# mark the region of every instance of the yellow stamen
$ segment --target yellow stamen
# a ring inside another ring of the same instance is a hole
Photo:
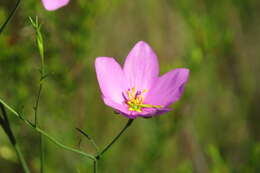
[[[144,94],[149,91],[146,89],[144,89],[144,90],[140,92],[139,90],[138,92],[136,88],[131,88],[133,89],[129,89],[126,91],[127,97],[126,104],[130,107],[127,109],[131,111],[142,112],[142,108],[162,108],[162,106],[157,105],[143,104],[144,100]]]

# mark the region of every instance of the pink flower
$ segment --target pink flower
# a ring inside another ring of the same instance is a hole
[[[112,58],[108,57],[100,57],[96,58],[95,65],[98,82],[102,93],[105,104],[115,109],[116,111],[125,116],[132,119],[139,117],[149,117],[167,112],[171,110],[170,105],[179,100],[184,89],[184,86],[188,79],[189,75],[189,70],[185,68],[179,68],[171,71],[159,77],[159,66],[156,55],[150,46],[145,41],[140,41],[135,45],[126,58],[123,68]]]
[[[62,7],[67,5],[69,2],[69,0],[42,0],[42,2],[46,10],[51,11],[56,10]]]

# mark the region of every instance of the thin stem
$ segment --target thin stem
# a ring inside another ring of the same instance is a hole
[[[4,105],[1,103],[0,105],[3,116],[2,118],[0,115],[0,124],[2,127],[8,138],[10,142],[14,148],[16,152],[17,157],[19,160],[25,173],[30,173],[29,169],[26,163],[23,155],[16,141],[16,139],[11,128]]]
[[[97,153],[99,153],[99,148],[92,137],[90,136],[82,130],[78,128],[75,129],[77,130],[82,134],[89,140],[96,150]]]
[[[16,152],[18,159],[19,159],[25,173],[30,173],[29,169],[26,163],[22,153],[20,150],[20,148],[18,144],[16,143],[14,146],[14,148]]]
[[[15,13],[20,3],[20,0],[17,0],[17,1],[14,8],[11,12],[7,19],[6,20],[3,24],[0,29],[0,35],[2,33],[4,29],[7,25]]]
[[[31,18],[29,18],[30,21],[35,30],[36,34],[36,39],[37,45],[41,60],[41,68],[40,72],[41,74],[39,87],[37,97],[35,103],[34,109],[35,113],[35,127],[39,126],[38,125],[38,110],[41,94],[43,86],[43,81],[45,77],[45,73],[44,56],[44,45],[43,38],[41,32],[41,27],[39,23],[38,17],[36,17],[35,21]],[[44,149],[42,136],[40,133],[40,153],[41,173],[44,173]]]
[[[36,128],[38,125],[38,111],[39,103],[40,99],[43,86],[43,82],[42,80],[43,76],[41,76],[41,78],[38,92],[37,97],[35,103],[34,110],[35,114],[34,118],[35,116],[35,121],[34,123]],[[40,164],[41,162],[40,167],[41,173],[44,173],[44,152],[43,139],[41,134],[39,135],[40,141]],[[40,70],[43,71],[43,69]],[[42,72],[41,75],[43,74]]]
[[[72,152],[77,153],[90,159],[94,161],[96,160],[94,156],[90,154],[88,154],[82,151],[69,147],[63,144],[58,141],[53,137],[51,136],[41,129],[37,127],[31,127],[34,129],[38,132],[44,136],[52,142],[60,147],[64,149]]]
[[[41,173],[45,172],[44,171],[44,162],[45,158],[44,145],[44,140],[42,135],[40,133],[40,148],[41,146],[40,151],[41,149],[40,155],[41,159],[40,157],[41,163]]]
[[[98,169],[97,171],[98,166],[97,163],[98,165],[97,161],[94,161],[93,164],[93,172],[96,173],[97,173]]]
[[[45,67],[44,56],[44,52],[40,53],[41,55],[41,82],[45,77]]]
[[[127,131],[127,129],[132,123],[134,119],[129,119],[125,126],[124,127],[114,139],[104,148],[101,152],[96,155],[96,159],[99,160],[102,155],[115,143],[124,132],[126,129]]]
[[[58,141],[53,137],[48,134],[44,131],[38,127],[37,127],[29,121],[25,119],[11,107],[7,104],[1,99],[0,98],[0,103],[1,103],[11,112],[20,119],[24,122],[30,127],[36,131],[41,134],[49,140],[58,146],[64,149],[81,155],[85,157],[94,161],[96,161],[96,158],[92,155],[84,152],[67,146]]]
[[[37,96],[35,103],[34,109],[34,113],[35,121],[34,120],[35,126],[38,126],[38,110],[40,98],[43,85],[41,81],[40,84]]]

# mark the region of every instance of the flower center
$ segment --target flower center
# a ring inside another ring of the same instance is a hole
[[[157,105],[143,104],[144,100],[144,93],[145,93],[149,90],[144,89],[143,91],[139,91],[135,89],[137,88],[131,88],[133,89],[128,89],[126,92],[126,97],[123,92],[123,96],[125,100],[125,102],[128,106],[128,110],[132,111],[141,112],[142,112],[142,108],[162,108],[162,106]]]

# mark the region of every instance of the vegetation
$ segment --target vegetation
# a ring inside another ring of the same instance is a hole
[[[34,122],[39,85],[44,77],[37,113],[38,128],[42,129],[64,145],[92,154],[96,152],[96,147],[75,128],[82,130],[92,137],[100,148],[106,146],[128,121],[125,117],[118,115],[102,101],[94,67],[94,59],[99,56],[110,56],[115,58],[122,64],[128,52],[138,40],[143,40],[149,43],[157,53],[160,63],[161,74],[178,67],[185,67],[191,70],[190,77],[181,100],[173,105],[174,110],[166,114],[148,119],[138,118],[117,142],[100,159],[98,167],[99,172],[106,173],[222,173],[236,172],[247,173],[260,173],[260,95],[259,84],[260,68],[259,53],[260,37],[259,8],[260,2],[256,0],[203,0],[199,1],[185,0],[174,1],[170,0],[73,0],[67,6],[56,11],[46,11],[38,0],[23,0],[13,17],[0,35],[0,98],[14,109],[20,117],[15,116],[10,110],[6,109],[9,122],[17,143],[31,172],[41,172],[40,135],[20,118]],[[91,172],[93,168],[93,161],[75,153],[64,150],[43,137],[44,149],[44,168],[46,173],[76,173]],[[23,172],[13,146],[4,130],[0,130],[0,172],[9,173]],[[34,19],[38,16],[44,48],[44,74],[42,70],[42,56],[38,49],[37,34],[28,17]],[[0,2],[0,24],[4,23],[17,2],[5,0]]]

